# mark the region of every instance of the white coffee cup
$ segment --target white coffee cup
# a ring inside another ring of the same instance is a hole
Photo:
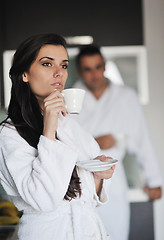
[[[79,114],[81,111],[82,107],[85,94],[85,90],[76,88],[70,88],[62,90],[62,92],[61,92],[64,98],[65,105],[66,109],[69,114]]]

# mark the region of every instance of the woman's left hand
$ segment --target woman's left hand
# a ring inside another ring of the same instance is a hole
[[[95,178],[100,179],[108,179],[112,177],[113,173],[114,173],[115,165],[113,165],[110,169],[102,171],[93,172]],[[111,157],[107,157],[104,155],[102,155],[97,157],[94,159],[98,159],[103,162],[108,162],[108,159],[112,159]]]
[[[115,166],[114,164],[110,169],[102,171],[93,172],[94,179],[96,188],[96,191],[97,195],[100,195],[102,187],[103,181],[103,179],[107,179],[111,178],[114,172]],[[109,160],[107,159],[112,159],[111,157],[107,157],[104,155],[102,155],[97,157],[94,159],[99,159],[101,161],[106,162]]]

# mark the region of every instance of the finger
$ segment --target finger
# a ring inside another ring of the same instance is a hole
[[[64,102],[59,101],[55,101],[57,102],[54,102],[50,104],[49,103],[46,107],[45,105],[44,112],[45,113],[46,112],[51,113],[52,113],[52,114],[56,112],[59,113],[60,111],[66,115],[66,109],[64,104],[62,103]],[[60,107],[61,110],[59,110]]]
[[[64,106],[64,99],[62,98],[55,98],[48,100],[44,102],[44,107],[45,107],[54,103],[62,103]]]
[[[149,189],[149,197],[151,200],[155,200],[161,198],[162,194],[160,190],[154,189]]]
[[[95,174],[94,172],[94,176],[96,176],[96,178],[101,179],[107,179],[111,178],[112,175],[106,174],[104,174],[96,172]]]
[[[111,159],[113,158],[108,156],[102,155],[101,154],[100,159],[101,161],[106,162],[109,160],[107,159]]]
[[[92,172],[94,173],[94,177],[95,176],[98,178],[103,179],[107,179],[112,177],[114,171],[110,168],[110,169],[102,171]]]
[[[66,115],[66,111],[65,107],[61,106],[57,106],[59,107],[55,107],[54,112],[55,113],[59,114],[61,111],[64,116]]]
[[[63,98],[63,95],[57,90],[52,92],[51,93],[48,97],[47,96],[44,100],[44,102],[45,102],[52,99],[57,98]]]
[[[52,101],[48,103],[45,104],[44,107],[46,110],[55,110],[55,108],[60,106],[65,107],[64,103],[62,102],[64,101],[58,100],[54,101]]]
[[[93,172],[93,173],[96,178],[103,179],[102,177],[102,173],[99,171],[95,172]]]
[[[112,167],[111,165],[111,170],[114,170],[116,166],[117,165],[113,165]]]
[[[102,155],[98,157],[99,160],[103,162],[107,162],[108,160],[106,156],[104,155]]]
[[[153,201],[154,200],[158,199],[160,197],[158,196],[153,194],[149,194],[149,199]]]

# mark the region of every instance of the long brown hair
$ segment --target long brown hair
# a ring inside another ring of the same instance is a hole
[[[51,33],[53,34],[41,34],[32,36],[23,42],[18,48],[14,55],[12,66],[9,73],[12,83],[11,93],[11,97],[8,109],[8,116],[3,123],[8,122],[8,118],[12,119],[12,123],[16,128],[21,137],[22,137],[32,146],[36,148],[38,144],[40,136],[43,132],[43,116],[42,116],[39,104],[29,85],[22,81],[22,75],[24,72],[28,72],[31,65],[36,58],[42,46],[49,44],[56,45],[62,45],[66,50],[66,43],[64,39],[59,35]],[[76,166],[72,173],[72,176],[66,194],[64,197],[65,200],[70,200],[77,197],[79,195],[81,195],[80,180],[77,173]]]

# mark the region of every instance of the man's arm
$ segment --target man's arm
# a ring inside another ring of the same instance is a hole
[[[112,134],[108,134],[108,135],[101,136],[96,138],[95,139],[99,145],[101,149],[108,149],[113,147],[114,145],[115,147],[116,141],[113,135]]]

